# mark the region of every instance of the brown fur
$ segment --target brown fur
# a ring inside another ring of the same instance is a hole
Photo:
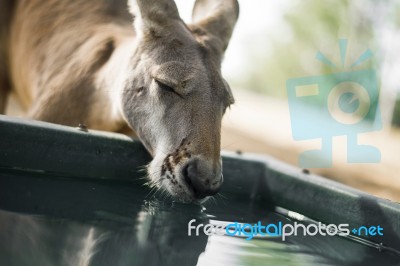
[[[33,118],[51,122],[74,126],[81,122],[86,122],[91,128],[102,128],[101,122],[89,118],[94,97],[94,80],[98,70],[107,61],[121,36],[133,35],[133,30],[131,24],[131,15],[125,10],[126,6],[119,4],[115,1],[57,0],[48,1],[32,0],[20,0],[17,4],[11,30],[9,52],[12,56],[10,62],[13,86],[23,106],[29,110],[28,115]],[[103,129],[116,130],[119,126],[110,125]]]

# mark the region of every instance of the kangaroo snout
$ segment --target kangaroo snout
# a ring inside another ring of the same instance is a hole
[[[196,199],[201,199],[210,196],[215,195],[220,190],[223,180],[222,172],[220,163],[213,167],[213,163],[203,159],[199,158],[193,158],[188,161],[182,168],[182,174],[184,181],[188,187],[193,193]]]

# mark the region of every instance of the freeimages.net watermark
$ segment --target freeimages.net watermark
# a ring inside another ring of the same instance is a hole
[[[337,65],[320,52],[316,53],[316,59],[322,62],[332,70],[332,74],[302,77],[289,79],[286,84],[293,137],[296,141],[321,139],[321,150],[307,150],[299,156],[299,165],[305,168],[322,167],[332,167],[332,137],[337,136],[347,136],[347,163],[378,163],[381,159],[380,151],[376,147],[368,145],[361,145],[357,143],[357,134],[375,131],[382,128],[381,118],[378,105],[379,93],[377,77],[374,69],[361,69],[357,67],[372,57],[373,53],[368,49],[362,53],[355,62],[346,65],[347,39],[340,39],[339,43],[341,63],[341,67]],[[317,102],[321,104],[320,108],[314,108]]]
[[[347,236],[352,233],[356,236],[383,236],[383,229],[380,225],[374,226],[361,226],[350,229],[349,224],[330,224],[326,225],[320,222],[317,224],[306,224],[295,222],[292,224],[284,224],[280,221],[275,223],[262,224],[261,220],[256,223],[252,224],[235,222],[227,224],[221,223],[195,224],[197,220],[193,219],[188,222],[188,236],[199,236],[200,234],[204,234],[208,236],[215,235],[222,235],[243,237],[247,240],[251,240],[255,237],[281,237],[282,241],[286,241],[287,237],[300,235],[307,236],[314,236],[318,235],[323,236]]]

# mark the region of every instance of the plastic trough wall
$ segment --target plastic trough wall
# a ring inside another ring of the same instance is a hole
[[[373,241],[392,247],[400,251],[400,204],[376,197],[327,179],[317,176],[304,173],[299,169],[265,156],[252,155],[223,152],[224,176],[225,180],[222,191],[233,195],[235,199],[251,203],[257,202],[269,206],[279,206],[302,214],[315,220],[327,223],[347,223],[354,227],[364,225],[379,225],[384,228],[385,236],[374,236]],[[152,159],[139,141],[120,134],[108,133],[97,131],[84,132],[75,128],[35,121],[12,118],[0,115],[0,176],[8,169],[21,169],[28,172],[56,173],[71,178],[87,178],[108,179],[132,182],[143,176],[138,170]]]

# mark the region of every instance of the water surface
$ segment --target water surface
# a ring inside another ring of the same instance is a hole
[[[290,237],[284,242],[278,237],[270,237],[247,240],[241,237],[222,236],[201,234],[197,236],[188,236],[188,222],[194,218],[199,223],[233,222],[254,223],[260,220],[264,223],[293,222],[290,218],[274,212],[274,206],[262,206],[248,202],[238,201],[225,195],[209,201],[202,206],[176,203],[153,194],[145,188],[134,183],[75,179],[46,175],[40,173],[26,175],[4,170],[0,177],[0,265],[10,266],[91,265],[225,265],[400,265],[400,257],[339,237]]]

